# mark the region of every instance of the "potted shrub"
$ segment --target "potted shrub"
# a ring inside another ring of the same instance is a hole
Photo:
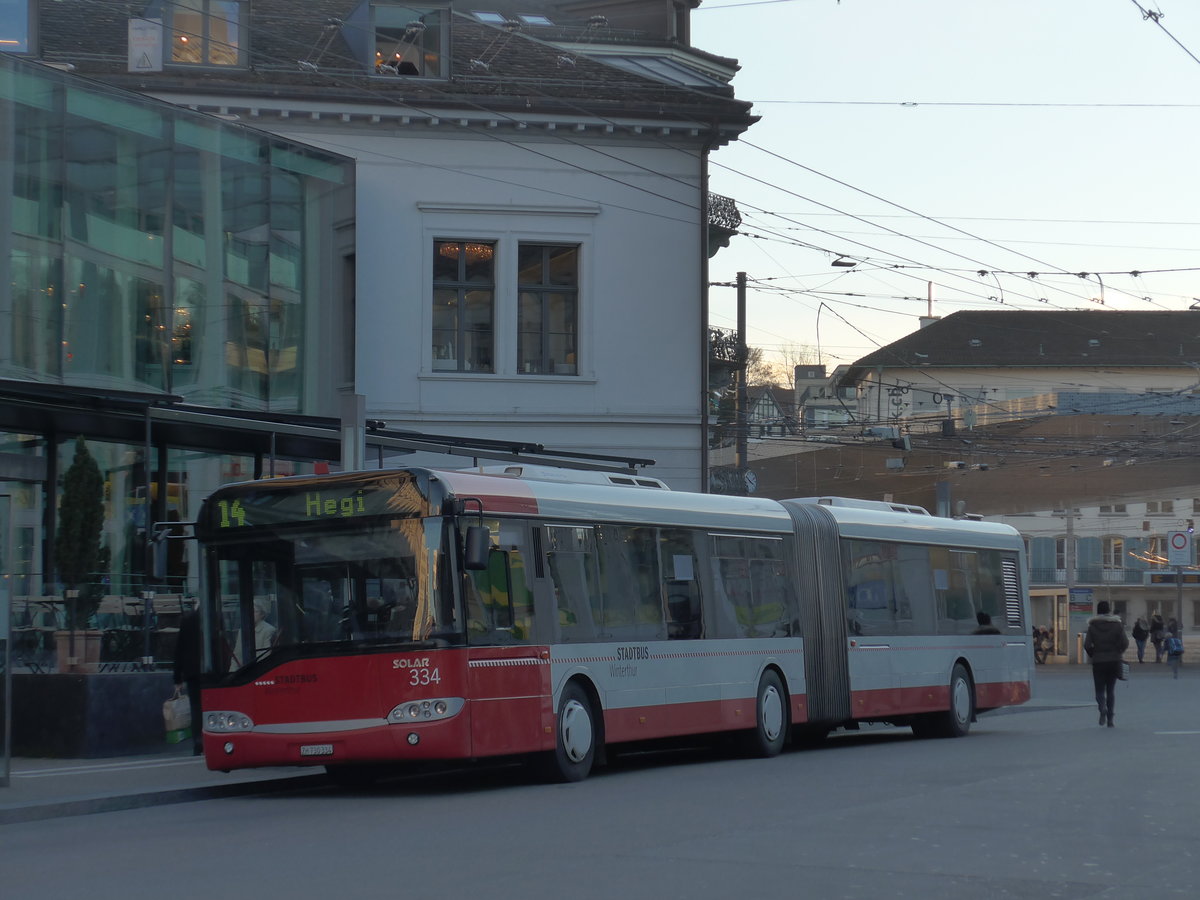
[[[56,635],[58,641],[59,671],[94,671],[99,658],[100,633],[87,631],[98,604],[97,588],[88,581],[98,568],[101,557],[100,542],[104,519],[103,480],[98,466],[81,435],[76,440],[74,458],[63,479],[63,489],[58,512],[58,526],[54,545],[56,566],[64,592],[67,633]],[[77,653],[76,631],[84,631],[83,654]],[[78,662],[82,654],[84,664]]]

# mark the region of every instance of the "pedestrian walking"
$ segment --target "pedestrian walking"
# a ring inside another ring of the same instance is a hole
[[[1114,727],[1115,684],[1120,674],[1121,658],[1129,643],[1123,624],[1118,616],[1110,614],[1110,603],[1102,599],[1097,605],[1097,614],[1089,620],[1083,648],[1088,655],[1092,666],[1095,694],[1099,710],[1099,725]]]
[[[1132,630],[1132,635],[1136,645],[1138,663],[1144,663],[1144,653],[1146,645],[1150,632],[1147,622],[1143,617],[1138,617]]]
[[[1179,623],[1173,617],[1167,624],[1167,636],[1165,640],[1165,649],[1168,661],[1173,673],[1173,678],[1178,679],[1184,650]]]
[[[1158,613],[1154,613],[1151,618],[1150,625],[1150,639],[1155,649],[1156,656],[1155,663],[1161,663],[1163,654],[1165,631],[1165,626],[1162,616]]]

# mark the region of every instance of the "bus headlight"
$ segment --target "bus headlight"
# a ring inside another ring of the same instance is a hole
[[[234,711],[210,711],[205,714],[204,723],[204,731],[215,733],[246,732],[254,729],[254,724],[250,718],[242,713]]]
[[[448,719],[458,714],[462,709],[465,703],[464,698],[437,698],[435,699],[409,701],[400,704],[393,708],[388,716],[388,722],[393,723],[413,723]]]

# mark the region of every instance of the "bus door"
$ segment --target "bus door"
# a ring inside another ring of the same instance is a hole
[[[841,722],[851,717],[851,679],[848,660],[844,576],[836,522],[830,513],[821,506],[782,501],[792,517],[796,534],[797,589],[804,646],[807,716],[810,722]]]
[[[549,653],[546,645],[537,643],[532,584],[541,575],[527,566],[540,564],[540,559],[528,551],[530,533],[527,525],[485,520],[493,537],[486,570],[462,571],[461,586],[468,645],[468,695],[470,699],[472,746],[473,756],[489,756],[524,753],[545,749],[546,726],[552,722]]]
[[[854,718],[872,718],[896,712],[899,677],[894,665],[893,641],[895,636],[890,629],[876,623],[889,609],[888,583],[880,579],[856,579],[851,575],[847,588],[846,618],[848,633],[846,645]]]

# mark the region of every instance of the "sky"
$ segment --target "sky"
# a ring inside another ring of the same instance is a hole
[[[740,234],[710,262],[711,282],[731,284],[740,270],[748,273],[747,343],[776,359],[845,365],[917,329],[933,295],[933,315],[984,309],[1187,309],[1200,298],[1200,5],[1193,0],[743,0],[706,0],[692,15],[692,45],[741,62],[734,89],[762,118],[738,140],[712,153],[709,189],[735,199],[743,218]],[[711,288],[711,324],[734,328],[736,292],[730,287]],[[852,269],[831,266],[840,255],[857,263]]]

